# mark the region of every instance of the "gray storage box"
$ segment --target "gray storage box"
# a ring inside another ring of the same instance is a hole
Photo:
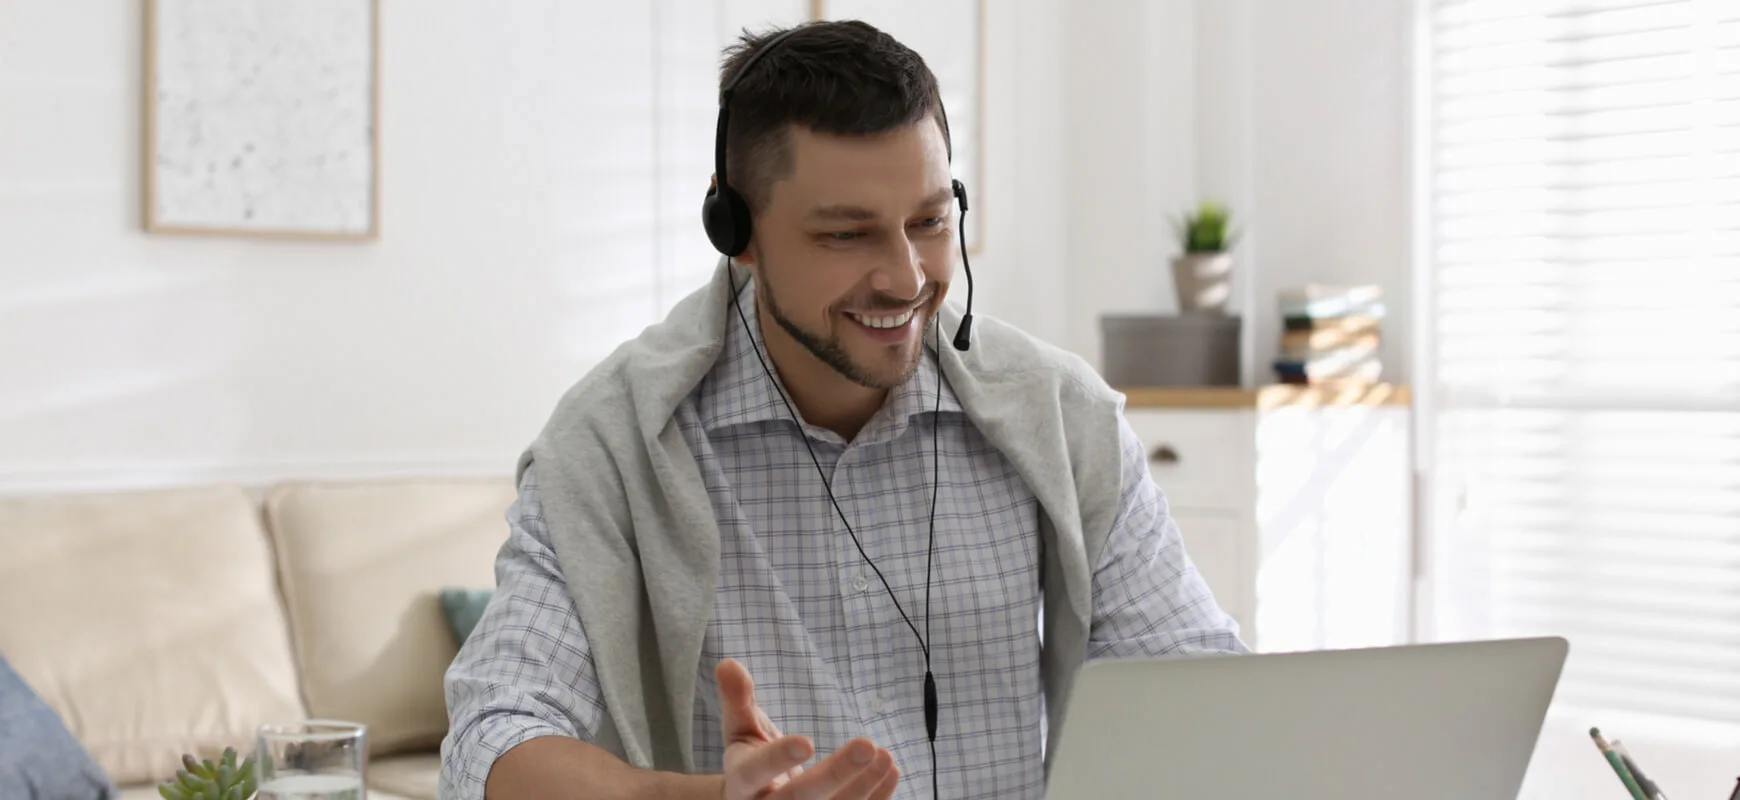
[[[1102,375],[1113,387],[1178,386],[1238,386],[1241,382],[1240,334],[1241,317],[1212,314],[1156,315],[1150,314],[1102,315]]]

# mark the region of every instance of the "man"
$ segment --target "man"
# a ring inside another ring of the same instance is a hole
[[[939,343],[961,320],[944,302],[954,271],[964,193],[952,189],[946,119],[934,77],[917,54],[865,23],[840,21],[745,38],[728,51],[722,77],[730,89],[723,175],[748,205],[747,240],[715,245],[728,254],[713,282],[608,358],[570,391],[521,462],[520,487],[491,605],[447,675],[451,730],[443,746],[442,795],[447,798],[594,797],[1038,797],[1044,790],[1046,735],[1056,736],[1078,666],[1092,658],[1243,650],[1233,621],[1220,610],[1188,558],[1116,395],[1080,360],[988,319],[964,352]]]

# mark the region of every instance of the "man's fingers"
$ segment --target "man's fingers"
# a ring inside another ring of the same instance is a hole
[[[723,738],[727,743],[749,739],[765,739],[760,723],[760,716],[755,706],[753,681],[746,668],[734,659],[723,659],[716,668],[715,675],[718,687],[722,719]]]
[[[814,753],[814,746],[807,737],[799,735],[781,737],[769,743],[756,745],[744,745],[753,749],[741,762],[733,765],[743,786],[765,786],[781,775],[805,763]]]
[[[870,795],[871,800],[891,800],[899,782],[900,772],[897,766],[891,766],[881,782]]]
[[[769,740],[780,737],[784,734],[758,704],[755,708],[755,715],[761,727],[762,735]]]
[[[798,776],[770,797],[780,800],[822,800],[833,797],[849,785],[877,761],[878,749],[867,739],[859,738],[851,741]],[[883,776],[879,773],[867,788],[875,786]],[[883,762],[885,767],[892,764],[890,760]]]
[[[896,774],[891,753],[884,750],[877,750],[870,764],[864,768],[844,787],[832,795],[831,800],[867,800],[875,795],[891,774]]]

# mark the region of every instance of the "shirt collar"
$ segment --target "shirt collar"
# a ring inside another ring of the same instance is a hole
[[[770,371],[773,363],[765,350],[757,320],[752,281],[739,290],[736,309],[728,315],[726,335],[719,357],[697,390],[701,423],[710,434],[732,427],[771,421],[790,421],[795,406],[789,412],[779,393],[785,390],[775,371],[771,382],[758,355]],[[945,381],[941,383],[940,407],[938,395],[939,375],[933,344],[927,336],[919,366],[910,378],[888,393],[884,405],[860,433],[860,438],[898,435],[912,418],[930,412],[960,413],[959,402]],[[838,436],[806,423],[803,427],[812,437],[825,438]]]

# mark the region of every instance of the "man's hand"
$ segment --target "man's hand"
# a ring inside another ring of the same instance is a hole
[[[807,736],[784,736],[755,702],[753,682],[746,668],[733,659],[725,659],[716,669],[723,723],[725,782],[723,800],[889,800],[897,784],[899,773],[890,754],[864,738],[854,739],[806,771],[802,765],[814,754],[814,746]]]

